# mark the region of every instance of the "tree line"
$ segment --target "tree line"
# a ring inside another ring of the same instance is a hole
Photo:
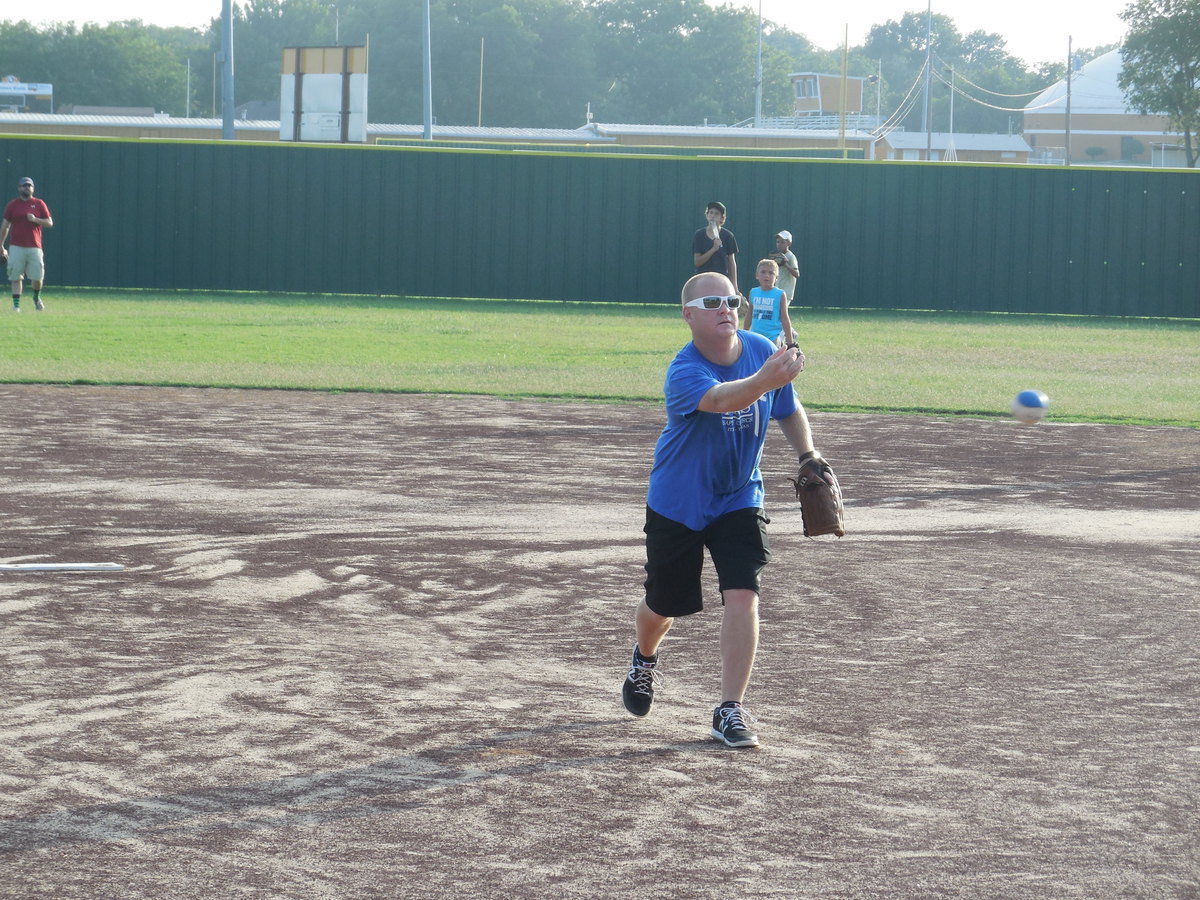
[[[734,124],[754,117],[759,20],[753,10],[681,0],[431,0],[433,112],[438,125],[573,128],[584,124],[588,110],[598,122],[674,125]],[[53,85],[56,105],[144,106],[173,115],[219,116],[220,20],[215,18],[206,28],[164,28],[133,21],[110,24],[37,25],[24,20],[0,22],[0,74]],[[234,4],[235,103],[279,101],[282,47],[342,44],[370,46],[369,112],[373,123],[422,122],[422,0],[251,0]],[[1017,109],[1064,74],[1066,61],[1030,66],[1007,52],[1003,36],[982,31],[961,34],[950,17],[933,15],[932,129],[949,130],[950,84],[956,85],[955,132],[1017,132],[1022,124]],[[865,114],[879,109],[885,119],[909,97],[926,59],[926,14],[917,10],[873,27],[861,45],[847,48],[848,74],[872,78],[864,97]],[[843,52],[816,48],[807,38],[775,23],[764,22],[762,38],[762,115],[787,116],[793,111],[792,72],[841,73]],[[909,107],[902,123],[911,130],[922,130],[923,103]],[[1111,47],[1081,51],[1085,60]]]

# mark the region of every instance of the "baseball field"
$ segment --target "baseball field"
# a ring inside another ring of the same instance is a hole
[[[761,721],[761,748],[730,751],[707,736],[717,680],[718,596],[709,584],[706,612],[678,623],[663,646],[664,687],[645,721],[628,717],[619,699],[640,591],[645,481],[663,415],[655,383],[687,329],[658,311],[580,313],[556,332],[562,307],[448,310],[412,321],[375,303],[201,303],[178,324],[143,298],[83,298],[1,320],[0,416],[9,448],[0,469],[1,563],[110,561],[122,572],[0,572],[5,697],[0,722],[0,896],[25,898],[436,897],[1190,898],[1200,896],[1200,653],[1200,433],[1195,406],[1195,325],[1064,321],[1046,351],[973,322],[950,321],[974,366],[910,349],[908,320],[828,314],[828,339],[814,328],[800,393],[847,496],[847,536],[813,541],[802,537],[784,440],[772,433],[764,459],[774,559],[764,576],[762,645],[747,704]],[[1004,414],[1011,392],[1027,386],[1052,395],[1048,421],[1024,427]],[[586,363],[625,392],[570,381]],[[532,355],[552,389],[519,390]],[[871,376],[839,394],[857,352]],[[997,384],[991,347],[1018,360]],[[891,370],[890,396],[866,393]]]

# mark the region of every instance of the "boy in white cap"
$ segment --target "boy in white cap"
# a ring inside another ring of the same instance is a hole
[[[776,252],[768,256],[779,264],[779,275],[777,287],[783,291],[794,304],[796,300],[796,280],[799,275],[799,270],[797,258],[791,250],[792,234],[787,230],[783,230],[775,234]]]

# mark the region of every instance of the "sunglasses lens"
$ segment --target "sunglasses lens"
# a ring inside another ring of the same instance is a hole
[[[696,307],[701,306],[706,309],[711,310],[716,310],[725,305],[732,310],[738,309],[742,302],[741,296],[706,296],[688,302],[686,305],[690,307]]]

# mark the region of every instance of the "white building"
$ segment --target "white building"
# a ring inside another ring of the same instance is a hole
[[[1048,88],[1026,105],[1024,116],[1024,134],[1033,151],[1031,161],[1063,164],[1069,156],[1070,162],[1183,165],[1182,148],[1178,152],[1178,161],[1174,160],[1169,148],[1182,146],[1180,135],[1172,132],[1165,115],[1141,115],[1129,105],[1118,84],[1122,61],[1120,50],[1114,50],[1087,63],[1070,77],[1070,109],[1069,124],[1067,113],[1068,85],[1065,79]]]

